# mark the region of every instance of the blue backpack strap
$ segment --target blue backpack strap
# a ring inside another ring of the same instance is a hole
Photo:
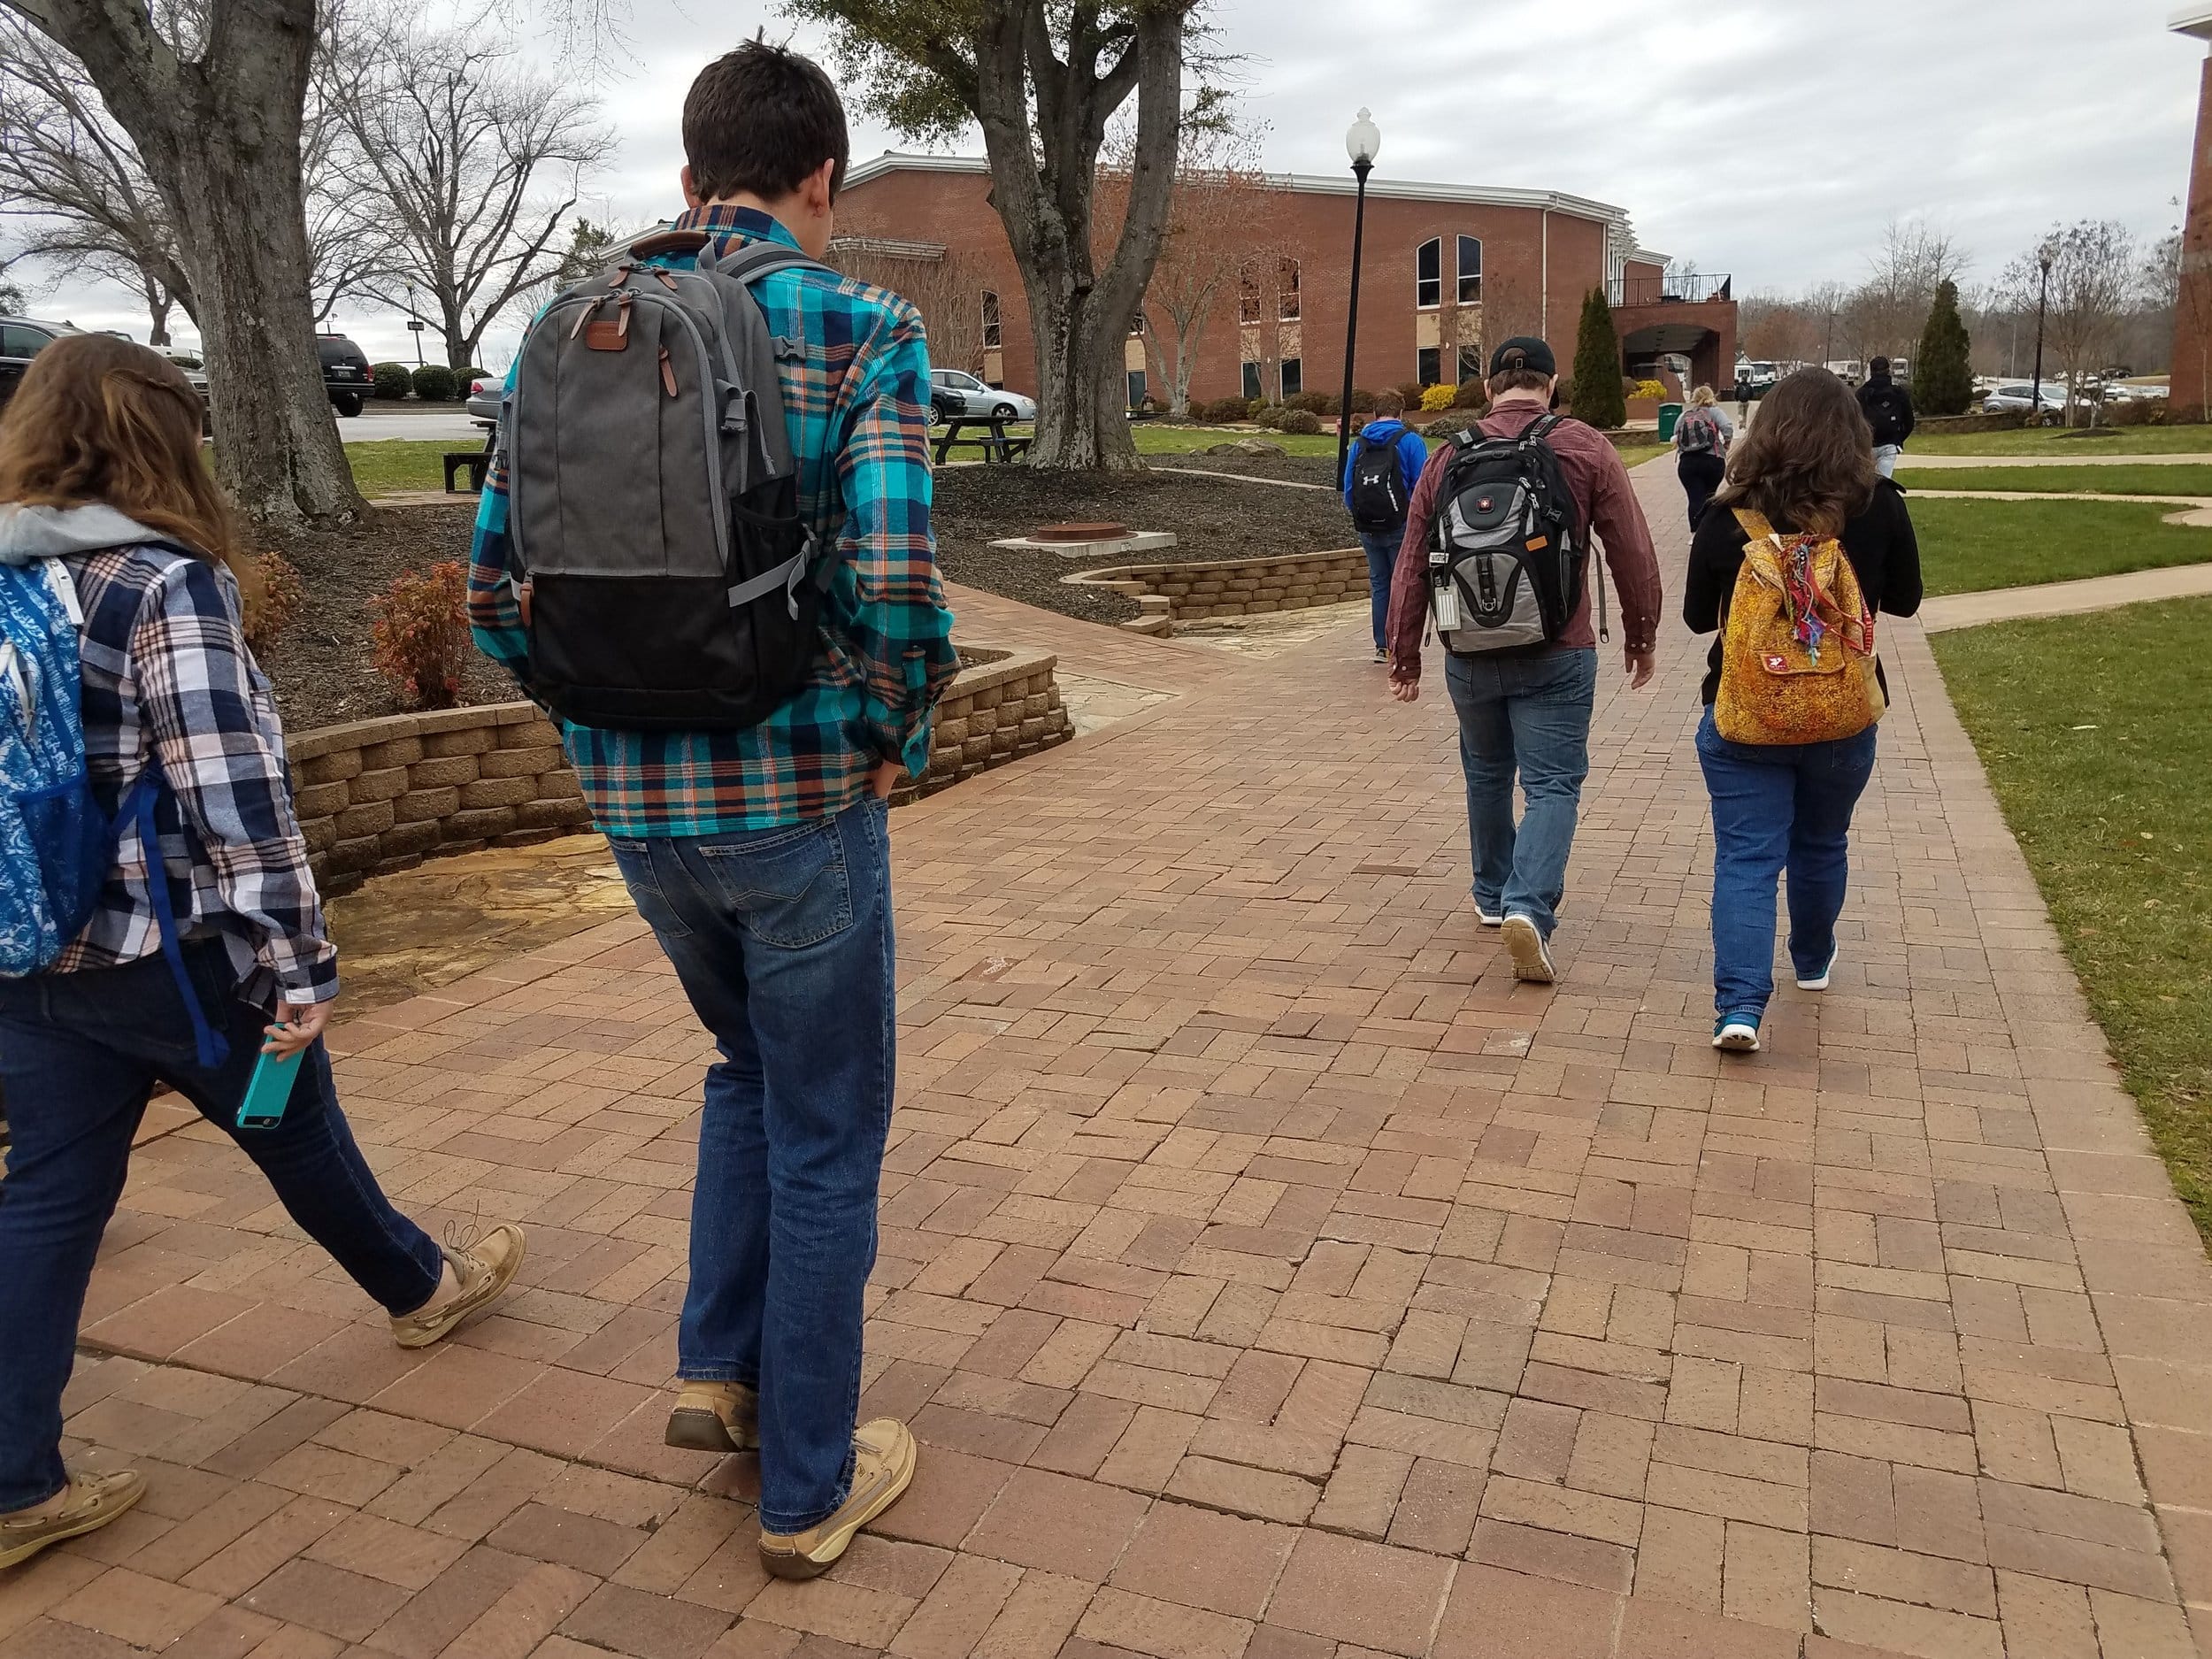
[[[205,1071],[219,1069],[230,1057],[227,1037],[212,1028],[186,967],[166,871],[160,849],[154,810],[165,782],[157,764],[150,756],[146,767],[121,804],[115,822],[118,840],[125,825],[135,823],[146,860],[149,894],[155,910],[161,948],[192,1025],[197,1064]]]

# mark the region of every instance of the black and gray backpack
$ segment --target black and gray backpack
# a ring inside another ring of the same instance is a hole
[[[1398,436],[1382,440],[1362,434],[1351,462],[1348,503],[1357,529],[1378,534],[1403,525],[1409,504]]]
[[[1574,503],[1548,436],[1562,422],[1548,414],[1533,422],[1519,438],[1486,438],[1463,431],[1443,475],[1429,554],[1432,612],[1437,635],[1450,652],[1463,656],[1536,650],[1557,641],[1570,626],[1581,602],[1585,557]]]
[[[668,231],[638,241],[608,270],[561,293],[529,327],[501,426],[509,485],[511,569],[529,638],[531,691],[566,720],[618,730],[736,729],[758,724],[805,681],[818,653],[817,611],[828,566],[798,514],[796,470],[776,366],[800,353],[800,343],[773,337],[749,284],[774,271],[819,266],[790,249],[763,242],[718,259],[703,231]]]

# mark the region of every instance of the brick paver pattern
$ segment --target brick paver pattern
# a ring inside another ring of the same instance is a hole
[[[1354,624],[1276,661],[1212,664],[1194,690],[1134,723],[904,811],[895,826],[902,933],[902,1091],[885,1184],[864,1409],[910,1419],[924,1446],[912,1493],[826,1580],[771,1584],[755,1562],[746,1468],[663,1448],[704,1041],[649,937],[626,918],[342,1029],[347,1106],[395,1195],[443,1225],[523,1219],[533,1249],[518,1293],[449,1344],[405,1354],[219,1136],[169,1115],[142,1148],[95,1283],[69,1425],[78,1450],[151,1474],[141,1510],[0,1580],[0,1655],[506,1659],[1148,1655],[1164,1659],[1353,1659],[1370,1655],[1998,1659],[2193,1655],[2190,1600],[2212,1600],[2212,1285],[2196,1238],[2147,1145],[1913,626],[1886,633],[1896,701],[1861,826],[1837,989],[1778,1000],[1767,1055],[1725,1064],[1709,1049],[1707,832],[1690,738],[1701,647],[1672,633],[1655,694],[1624,693],[1609,662],[1555,989],[1517,986],[1471,909],[1453,735],[1442,696],[1394,707]],[[1679,496],[1663,472],[1644,486],[1678,573]]]

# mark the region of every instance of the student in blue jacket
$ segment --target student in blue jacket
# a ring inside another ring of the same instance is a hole
[[[1386,624],[1393,578],[1412,493],[1428,458],[1425,441],[1402,422],[1403,400],[1397,393],[1386,392],[1378,395],[1373,419],[1363,429],[1348,451],[1341,486],[1344,501],[1354,519],[1369,565],[1375,662],[1387,663]]]

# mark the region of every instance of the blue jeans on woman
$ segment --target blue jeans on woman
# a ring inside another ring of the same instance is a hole
[[[1379,654],[1387,651],[1386,618],[1395,565],[1404,533],[1403,524],[1384,531],[1359,530],[1358,535],[1367,560],[1371,588],[1371,627],[1375,650]]]
[[[1855,810],[1870,779],[1876,758],[1878,727],[1847,740],[1801,745],[1754,746],[1721,738],[1709,705],[1697,732],[1696,746],[1710,797],[1715,835],[1715,877],[1711,918],[1715,953],[1716,1012],[1761,1018],[1772,995],[1778,879],[1787,870],[1791,959],[1800,979],[1816,979],[1826,972],[1836,950],[1836,925],[1847,895],[1848,833]]]
[[[833,1513],[848,1496],[861,1380],[864,1287],[877,1252],[877,1194],[895,1091],[895,956],[887,805],[871,796],[834,818],[757,831],[679,839],[610,840],[628,887],[723,1058],[707,1071],[690,1240],[690,1279],[679,1330],[679,1376],[687,1380],[738,1382],[759,1390],[762,1527],[780,1534],[806,1531]]]
[[[271,1016],[237,999],[237,976],[219,940],[185,944],[186,969],[210,1022],[227,1038],[228,1058],[212,1071],[198,1065],[190,1018],[171,969],[159,955],[116,968],[0,981],[0,1069],[12,1136],[0,1203],[0,1512],[31,1506],[59,1492],[67,1480],[60,1455],[62,1394],[71,1371],[77,1327],[100,1238],[123,1190],[133,1137],[157,1082],[174,1087],[254,1161],[291,1217],[370,1296],[396,1316],[415,1311],[434,1294],[445,1263],[438,1244],[388,1202],[363,1158],[335,1097],[327,1056],[319,1041],[306,1052],[281,1121],[272,1128],[237,1130],[234,1123]]]
[[[1548,941],[1554,931],[1578,818],[1579,795],[1589,769],[1588,750],[1597,670],[1595,648],[1564,648],[1532,655],[1446,658],[1446,680],[1459,718],[1461,754],[1466,785],[1474,899],[1483,915],[1527,915]],[[1517,772],[1526,805],[1517,826],[1513,797]]]

